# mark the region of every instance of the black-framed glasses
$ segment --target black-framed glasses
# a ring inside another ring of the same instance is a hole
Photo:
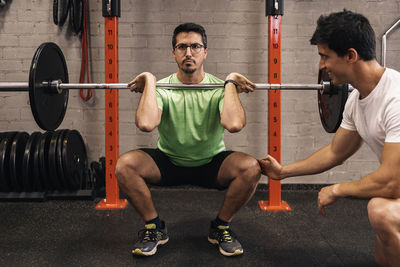
[[[190,47],[191,52],[192,54],[196,54],[200,53],[201,49],[205,46],[204,45],[197,43],[193,43],[195,44],[189,44],[191,45],[185,44],[179,44],[174,47],[176,51],[182,54],[186,53],[188,47]]]

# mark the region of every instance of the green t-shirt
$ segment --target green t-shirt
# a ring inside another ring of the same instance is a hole
[[[224,136],[224,129],[220,122],[220,112],[222,111],[224,96],[224,88],[200,88],[196,89],[180,88],[156,88],[158,106],[162,111],[162,117],[161,122],[158,127],[159,134],[157,144],[158,148],[166,154],[175,165],[189,167],[204,165],[211,161],[212,157],[222,151],[225,151]],[[224,83],[222,80],[210,74],[206,73],[204,79],[199,83],[202,84]],[[178,79],[175,73],[157,82],[162,83],[172,83],[176,84],[181,83]]]

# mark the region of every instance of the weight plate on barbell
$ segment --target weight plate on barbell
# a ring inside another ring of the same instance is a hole
[[[331,133],[335,133],[339,127],[341,123],[342,119],[342,115],[347,98],[349,88],[347,83],[343,85],[334,85],[332,89],[325,95],[322,90],[317,90],[318,98],[319,115],[320,115],[321,122],[326,132]],[[319,71],[318,80],[319,84],[321,80],[326,81],[330,81],[329,77],[325,70],[325,69]]]
[[[57,80],[60,80],[64,83],[68,83],[68,72],[65,59],[61,50],[55,43],[48,42],[40,45],[36,51],[32,61],[29,76],[29,96],[32,113],[37,124],[44,130],[51,131],[56,130],[62,122],[66,112],[69,94],[68,90],[64,90],[60,93],[51,92],[47,87],[42,85],[42,82]]]
[[[10,153],[9,166],[10,179],[12,183],[15,192],[20,192],[24,191],[22,175],[22,165],[26,144],[29,138],[29,134],[26,132],[18,132],[15,136],[12,141]]]

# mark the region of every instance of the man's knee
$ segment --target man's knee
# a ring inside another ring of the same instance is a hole
[[[121,155],[116,164],[115,170],[115,174],[117,178],[118,182],[123,184],[127,182],[128,177],[132,177],[132,173],[133,174],[138,171],[137,169],[139,156],[137,151],[131,151]]]
[[[400,206],[399,202],[389,200],[382,198],[372,198],[369,202],[367,207],[368,211],[368,215],[371,225],[379,237],[382,242],[386,242],[392,236],[394,231],[398,231],[400,224]]]
[[[246,180],[246,182],[254,184],[258,183],[261,177],[261,170],[260,166],[258,162],[255,158],[246,155],[240,162],[237,167],[238,167],[238,172],[243,174],[239,176]]]

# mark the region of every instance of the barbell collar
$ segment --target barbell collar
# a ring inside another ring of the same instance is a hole
[[[51,81],[43,81],[41,84],[41,86],[45,88],[46,91],[50,94],[61,94],[63,92],[63,88],[62,90],[59,85],[63,82],[60,80],[53,80]],[[69,83],[64,83],[67,84]]]

